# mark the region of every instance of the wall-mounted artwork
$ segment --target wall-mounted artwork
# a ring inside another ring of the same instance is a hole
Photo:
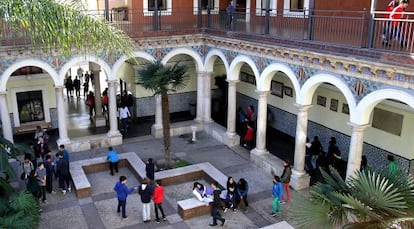
[[[272,81],[271,86],[271,94],[275,95],[279,97],[283,98],[283,91],[284,93],[283,89],[284,87],[283,83],[275,81]]]
[[[331,99],[330,106],[330,110],[333,111],[337,112],[338,110],[338,100],[336,99]]]
[[[317,98],[317,104],[324,107],[326,106],[326,97],[325,97],[318,95]]]
[[[344,103],[342,105],[342,113],[347,114],[349,114],[349,108],[348,104]]]
[[[284,86],[284,94],[290,97],[293,97],[293,89],[290,87]]]

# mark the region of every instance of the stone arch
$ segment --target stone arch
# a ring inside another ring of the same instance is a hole
[[[251,69],[252,69],[255,76],[256,82],[260,82],[258,78],[260,74],[258,69],[254,61],[249,57],[244,55],[239,55],[241,56],[237,56],[232,62],[227,76],[227,80],[239,80],[239,75],[242,65],[245,64],[249,65]],[[258,87],[258,86],[259,85],[255,86]]]
[[[352,92],[348,86],[343,80],[336,76],[330,74],[324,73],[320,73],[311,77],[305,82],[300,91],[299,95],[296,100],[298,104],[303,105],[311,105],[313,96],[317,88],[323,83],[329,83],[333,85],[339,89],[345,98],[348,103],[350,116],[350,120],[353,120],[355,115],[356,103],[354,96]]]
[[[182,54],[191,56],[194,59],[195,63],[196,71],[203,71],[204,69],[202,58],[200,56],[197,52],[191,49],[187,48],[178,48],[169,52],[162,60],[162,64],[167,64],[170,59],[175,56],[178,55]]]
[[[226,70],[226,72],[229,72],[229,65],[224,53],[220,50],[216,49],[213,49],[207,54],[204,65],[205,66],[205,70],[209,72],[212,72],[214,68],[214,63],[216,59],[216,58],[220,58],[224,64],[224,66]]]
[[[410,106],[414,110],[414,95],[406,91],[399,89],[389,88],[384,89],[380,89],[372,92],[365,96],[358,104],[356,108],[356,116],[350,121],[359,125],[363,125],[368,124],[370,120],[370,116],[375,106],[382,101],[386,99],[391,99],[403,102]]]
[[[124,62],[129,59],[134,58],[141,58],[150,61],[155,61],[155,58],[151,55],[148,53],[141,51],[136,51],[138,52],[133,52],[132,56],[127,56],[125,55],[118,59],[113,66],[112,69],[111,79],[107,79],[110,80],[115,80],[116,76],[117,73]]]
[[[76,65],[80,62],[92,62],[98,64],[103,70],[106,74],[108,78],[108,80],[112,80],[113,79],[109,77],[113,77],[111,73],[111,69],[109,65],[103,60],[102,59],[95,56],[76,56],[71,59],[66,63],[65,63],[59,72],[59,84],[56,84],[56,86],[64,86],[64,81],[66,73],[67,73],[72,66]]]
[[[258,90],[261,91],[269,91],[270,89],[271,82],[273,77],[276,72],[282,72],[289,78],[293,85],[295,93],[295,98],[298,98],[300,90],[300,85],[298,80],[295,74],[291,68],[287,65],[282,63],[272,63],[271,65],[267,66],[261,74],[260,79],[259,77]]]
[[[47,72],[51,77],[54,82],[55,85],[58,85],[59,81],[58,75],[55,69],[49,64],[45,62],[38,59],[34,59],[31,58],[27,59],[18,60],[4,71],[1,77],[0,84],[0,91],[6,91],[6,87],[8,79],[10,78],[11,74],[20,68],[28,66],[33,66],[41,68]]]

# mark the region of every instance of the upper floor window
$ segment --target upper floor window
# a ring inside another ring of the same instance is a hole
[[[266,10],[266,4],[267,0],[256,0],[256,15],[259,16],[265,16]],[[273,1],[271,0],[270,3],[270,15],[273,16],[277,14],[276,10],[277,6],[277,1]]]
[[[311,0],[284,0],[283,13],[284,16],[287,17],[304,17],[308,15],[309,11],[309,1]]]
[[[304,0],[290,0],[290,11],[294,11],[303,12],[304,8]]]
[[[157,1],[158,5],[158,10],[161,11],[162,11],[162,16],[171,15],[172,9],[172,0],[144,0],[143,3],[144,16],[153,16],[153,13],[155,9],[155,1]]]
[[[202,14],[207,14],[207,10],[209,2],[210,1],[210,13],[213,14],[218,14],[219,8],[218,9],[219,4],[219,0],[205,0],[201,0],[201,6]],[[198,0],[193,0],[193,4],[194,8],[193,10],[194,14],[198,14]]]
[[[158,10],[166,10],[167,8],[167,0],[147,0],[148,2],[148,11],[154,11],[155,9],[155,1],[157,1],[158,5]]]

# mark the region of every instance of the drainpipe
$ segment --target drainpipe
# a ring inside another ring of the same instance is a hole
[[[104,2],[105,6],[103,7],[105,7],[104,14],[106,20],[109,21],[109,0],[105,0]]]
[[[368,44],[368,48],[373,48],[373,41],[374,37],[375,23],[374,24],[375,13],[377,2],[377,0],[371,0],[370,16],[369,23],[369,29]]]
[[[265,34],[269,34],[269,29],[270,13],[270,0],[266,0],[266,4],[265,19]]]
[[[315,3],[314,0],[309,0],[309,4],[308,21],[308,29],[307,40],[312,40],[313,38],[313,19],[315,18],[313,18],[315,6],[314,3]]]
[[[159,23],[158,20],[159,19],[158,16],[158,0],[154,0],[154,7],[153,22],[153,30],[157,30],[159,29],[158,24]]]
[[[202,1],[200,0],[198,0],[198,10],[197,8],[198,16],[198,21],[197,19],[198,24],[198,28],[201,28],[202,26],[202,11],[201,7]]]
[[[207,11],[207,27],[210,28],[211,24],[211,1],[213,0],[208,0]]]

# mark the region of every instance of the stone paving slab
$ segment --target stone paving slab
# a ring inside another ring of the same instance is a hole
[[[40,221],[39,228],[67,229],[69,228],[84,229],[89,229],[80,206],[72,206],[74,207],[65,208],[53,211],[47,212],[43,212],[41,216],[42,218]]]

